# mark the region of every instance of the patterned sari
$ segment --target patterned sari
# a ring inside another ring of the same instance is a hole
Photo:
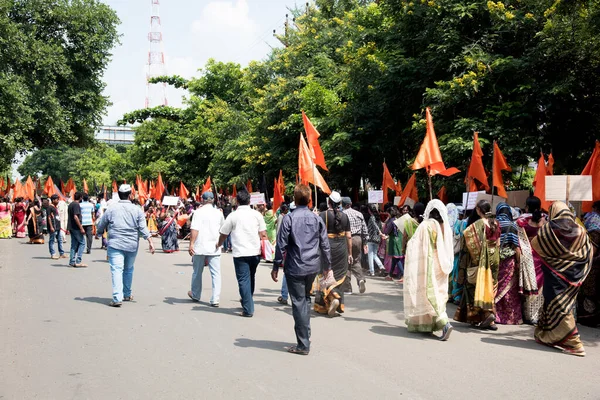
[[[176,221],[178,212],[174,214],[176,215],[166,218],[161,224],[159,233],[161,237],[161,241],[163,252],[167,253],[171,253],[179,251],[179,247],[177,235],[177,225]]]
[[[9,203],[5,202],[0,202],[0,239],[7,238],[12,238],[11,217],[11,207]]]
[[[550,222],[541,227],[537,236],[532,243],[533,248],[541,258],[543,262],[544,284],[544,303],[535,333],[535,340],[539,343],[560,349],[567,353],[579,356],[584,356],[585,352],[579,336],[573,311],[576,299],[582,285],[591,269],[592,261],[592,245],[584,229],[576,223],[574,215],[569,209],[567,205],[561,202],[555,202],[550,209]]]
[[[466,228],[463,234],[459,271],[457,282],[464,286],[460,304],[453,319],[460,322],[466,322],[484,328],[489,327],[495,318],[495,305],[493,300],[497,287],[498,270],[500,261],[498,240],[500,236],[500,231],[486,226],[485,221],[481,218]],[[490,287],[487,279],[478,284],[478,278],[480,274],[491,274],[492,282]],[[487,292],[486,302],[476,298],[476,292]],[[487,287],[480,287],[483,283],[484,281]]]

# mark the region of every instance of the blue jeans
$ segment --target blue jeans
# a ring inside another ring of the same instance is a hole
[[[226,251],[230,251],[232,248],[231,235],[229,235],[225,240],[223,245],[223,249]]]
[[[210,301],[211,304],[219,304],[220,299],[221,287],[220,255],[213,256],[205,255],[194,255],[192,259],[193,261],[193,272],[191,286],[192,298],[199,301],[201,297],[202,289],[202,276],[205,265],[205,260],[208,260],[208,266],[210,271],[212,282],[212,295]]]
[[[378,253],[379,244],[377,243],[367,242],[368,248],[368,258],[369,270],[371,274],[374,274],[374,263],[376,263],[379,269],[384,269],[384,267],[377,253]]]
[[[289,295],[286,277],[284,273],[284,275],[282,280],[281,295],[282,299],[286,301],[288,300]]]
[[[133,276],[135,257],[136,259],[137,252],[128,252],[108,247],[107,254],[112,276],[112,297],[114,302],[122,302],[124,297],[130,297]]]
[[[233,258],[239,290],[239,293],[242,299],[242,306],[245,313],[249,315],[253,315],[254,311],[253,293],[254,287],[254,278],[256,271],[256,269],[260,261],[260,256],[241,257],[235,257]]]
[[[56,240],[58,247],[58,251],[61,256],[64,254],[63,243],[63,239],[62,234],[60,230],[55,230],[54,232],[50,232],[49,235],[49,251],[51,256],[54,256],[55,252],[54,247],[54,243]]]
[[[81,264],[82,260],[82,257],[85,246],[85,239],[83,234],[78,230],[70,230],[71,240],[70,258],[69,265]]]

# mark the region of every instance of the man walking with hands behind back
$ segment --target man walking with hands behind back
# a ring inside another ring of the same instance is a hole
[[[348,272],[348,275],[343,285],[345,293],[352,294],[351,274],[355,276],[361,294],[365,292],[366,289],[365,284],[366,282],[362,271],[361,260],[361,252],[367,253],[367,246],[368,230],[362,213],[351,208],[352,202],[349,197],[343,197],[342,200],[343,212],[347,215],[350,222],[350,225],[352,237],[352,257],[353,261]]]
[[[295,323],[294,327],[298,345],[289,348],[288,352],[295,354],[308,355],[310,350],[310,293],[313,282],[321,267],[321,257],[325,257],[323,275],[327,276],[331,265],[330,247],[324,220],[307,208],[312,195],[310,189],[307,185],[297,185],[294,191],[294,200],[296,207],[295,212],[285,215],[277,236],[277,243],[273,269],[271,274],[274,281],[278,282],[278,269],[284,265],[285,278],[287,282],[289,294],[292,300],[292,310]]]
[[[82,196],[81,192],[74,192],[74,201],[69,204],[68,209],[68,229],[71,236],[71,245],[69,266],[77,268],[84,268],[88,266],[82,263],[82,257],[85,245],[85,241],[84,237],[85,231],[81,222],[82,218],[80,203]]]
[[[153,255],[155,250],[150,233],[146,225],[145,214],[139,207],[131,203],[129,199],[131,195],[131,186],[123,183],[118,190],[119,202],[113,204],[106,210],[97,226],[98,233],[101,234],[108,229],[108,237],[107,254],[111,270],[113,291],[112,300],[109,305],[113,307],[120,307],[123,301],[133,301],[131,291],[135,258],[139,247],[139,236],[141,235],[149,243],[149,250]]]
[[[232,244],[232,252],[236,274],[243,311],[240,315],[244,317],[252,317],[254,312],[253,292],[254,292],[256,270],[260,261],[261,247],[261,239],[267,239],[266,230],[266,225],[263,217],[258,211],[254,210],[250,207],[250,194],[245,190],[240,190],[237,194],[238,207],[236,211],[231,213],[221,228],[219,241],[215,249],[219,249],[229,234],[231,234]]]
[[[194,211],[191,224],[191,233],[189,253],[192,257],[193,263],[193,272],[191,284],[191,289],[187,295],[194,301],[200,301],[202,290],[202,276],[206,262],[208,264],[212,280],[212,295],[210,301],[211,307],[219,307],[221,284],[220,259],[221,250],[215,245],[219,242],[220,230],[225,220],[222,212],[213,206],[214,196],[212,192],[206,192],[202,194],[203,205],[195,211]]]

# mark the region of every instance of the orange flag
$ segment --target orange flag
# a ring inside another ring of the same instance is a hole
[[[447,169],[444,164],[435,132],[431,114],[429,106],[426,109],[426,134],[414,163],[411,168],[414,170],[425,168],[430,176],[433,176],[439,174],[445,176],[450,176],[461,171],[453,167],[448,169]]]
[[[324,179],[317,169],[313,167],[313,164],[311,159],[310,152],[302,134],[300,134],[299,153],[299,158],[298,165],[299,169],[298,172],[301,182],[307,182],[312,183],[316,186],[320,187],[323,192],[329,194],[332,192]]]
[[[382,185],[383,195],[383,204],[387,204],[389,202],[388,197],[388,189],[396,190],[396,184],[385,162],[383,164],[383,181]]]
[[[60,183],[60,190],[63,195],[66,194],[66,188],[64,183],[61,178]]]
[[[64,188],[64,189],[66,192],[65,194],[71,193],[71,191],[76,191],[76,188],[72,178],[69,178]]]
[[[28,176],[28,177],[25,184],[25,191],[26,197],[30,199],[31,200],[35,200],[35,186],[30,176]]]
[[[538,161],[538,165],[536,173],[533,184],[535,186],[534,195],[540,199],[542,204],[542,209],[548,211],[552,203],[553,202],[546,201],[545,190],[545,178],[548,174],[548,172],[545,160],[543,153],[541,153],[541,157]]]
[[[211,185],[212,187],[211,177],[209,176],[204,185],[202,190],[202,194],[209,191],[212,191]]]
[[[84,179],[83,178],[82,185],[83,185],[83,189],[84,193],[88,194],[89,192],[87,181]]]
[[[397,196],[401,196],[402,194],[402,189],[401,182],[398,180],[396,184],[395,191],[395,195]]]
[[[549,175],[553,175],[554,158],[553,157],[552,153],[550,153],[548,157],[547,168],[547,174]]]
[[[493,144],[494,148],[494,161],[493,186],[497,188],[497,192],[500,197],[508,198],[503,182],[502,171],[512,171],[511,167],[509,166],[496,141],[495,140]]]
[[[18,179],[14,181],[13,195],[13,199],[16,199],[20,197],[23,198],[27,195],[26,194],[23,186],[19,179]]]
[[[160,200],[165,192],[165,186],[162,179],[161,173],[159,172],[156,184],[155,185],[155,193],[156,199]]]
[[[285,185],[283,177],[282,170],[280,169],[279,177],[278,182],[280,193],[283,196],[285,193]]]
[[[324,155],[320,146],[318,139],[320,135],[304,112],[303,110],[302,113],[303,121],[310,153],[311,157],[315,164],[315,165],[319,166],[325,170],[328,171],[327,167],[325,162]]]
[[[414,173],[411,177],[407,183],[405,187],[398,205],[403,205],[407,198],[410,198],[416,202],[418,202],[419,201],[418,196],[418,192],[416,184],[416,173]]]
[[[236,198],[237,196],[237,185],[235,184],[234,183],[232,193],[232,197]]]
[[[447,190],[445,186],[441,186],[443,187],[438,191],[437,195],[438,199],[442,201],[444,204],[448,204],[448,199]]]
[[[189,197],[189,192],[188,190],[182,182],[183,181],[180,181],[179,196],[184,199],[188,199]]]
[[[254,192],[253,191],[252,184],[250,179],[248,179],[246,186],[247,191],[250,193]]]
[[[112,192],[114,193],[118,192],[118,188],[115,180],[113,180],[112,185]]]
[[[581,175],[592,175],[592,186],[593,200],[595,201],[600,200],[600,142],[596,141],[595,147],[592,154]],[[591,212],[592,208],[593,202],[582,202],[582,212]]]
[[[282,201],[282,197],[280,191],[280,187],[279,183],[277,179],[274,180],[273,198],[272,209],[274,213],[276,213],[280,206]]]
[[[44,193],[47,194],[48,198],[49,197],[56,193],[54,193],[54,184],[51,176],[48,176],[44,186]]]
[[[478,140],[478,132],[474,132],[474,136],[473,149],[471,161],[469,169],[467,175],[467,179],[470,179],[470,183],[469,190],[471,192],[477,191],[477,186],[475,180],[479,182],[486,190],[486,191],[490,189],[482,159],[483,153]]]

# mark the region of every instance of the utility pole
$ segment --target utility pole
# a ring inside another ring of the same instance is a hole
[[[146,77],[146,91],[145,106],[146,108],[158,106],[164,106],[168,105],[166,90],[166,83],[150,83],[150,79],[153,78],[166,75],[165,57],[164,53],[163,38],[161,20],[159,14],[159,0],[151,0],[150,32],[148,34],[148,40],[150,44],[148,55]]]

